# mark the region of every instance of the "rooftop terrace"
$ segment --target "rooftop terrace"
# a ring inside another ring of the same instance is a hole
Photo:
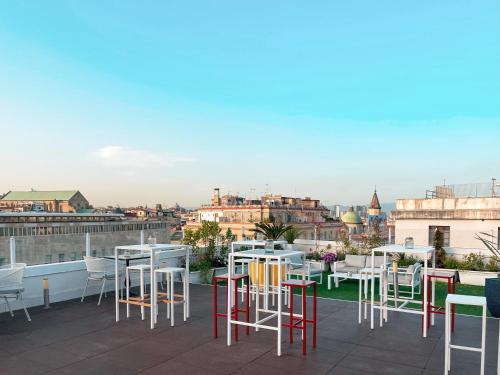
[[[429,337],[422,338],[420,330],[420,318],[409,314],[390,313],[388,323],[382,328],[377,327],[371,332],[368,323],[357,324],[357,303],[324,299],[318,300],[318,345],[315,351],[309,350],[306,357],[301,354],[299,341],[290,346],[284,333],[283,356],[277,358],[275,336],[271,331],[251,332],[248,337],[240,333],[240,341],[230,347],[226,346],[224,324],[219,325],[219,339],[212,339],[212,291],[210,286],[191,285],[191,319],[182,323],[181,310],[173,328],[162,314],[154,331],[149,329],[149,320],[141,321],[138,309],[132,309],[132,318],[115,323],[114,300],[110,294],[100,306],[96,305],[97,297],[88,297],[83,303],[73,300],[53,304],[49,310],[38,307],[30,309],[32,322],[28,324],[22,311],[17,311],[13,319],[7,314],[0,314],[0,374],[100,374],[109,373],[132,374],[191,374],[195,373],[212,374],[333,374],[344,375],[367,374],[442,374],[444,365],[444,320],[438,315],[436,326],[429,331]],[[454,340],[465,345],[480,344],[480,319],[475,317],[457,316]],[[498,320],[488,319],[486,342],[486,374],[495,374],[498,333]],[[452,356],[452,374],[479,374],[479,353],[460,352]],[[224,293],[219,293],[221,307],[224,301]]]

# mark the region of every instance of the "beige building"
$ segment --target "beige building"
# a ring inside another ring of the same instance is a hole
[[[80,192],[75,190],[71,191],[9,191],[0,201],[0,209],[12,211],[38,211],[62,213],[73,213],[81,210],[85,210],[90,208],[89,202]]]
[[[500,197],[493,196],[489,197],[439,197],[420,199],[396,199],[396,209],[393,213],[396,243],[403,243],[406,237],[413,237],[416,245],[432,245],[435,229],[440,229],[444,235],[444,241],[445,249],[451,253],[464,254],[482,251],[485,255],[489,254],[482,243],[475,238],[475,233],[485,232],[498,237],[500,233]]]
[[[186,222],[186,228],[196,229],[200,226],[202,221],[213,221],[218,222],[224,233],[229,227],[237,239],[248,238],[253,238],[254,234],[255,223],[262,222],[273,218],[278,222],[293,225],[302,232],[301,238],[310,239],[334,240],[338,238],[338,233],[342,226],[341,222],[329,220],[330,210],[321,205],[319,200],[312,199],[308,197],[302,198],[285,197],[280,195],[266,195],[258,199],[247,199],[233,195],[220,196],[220,190],[215,188],[211,205],[203,206],[197,210],[195,222]]]

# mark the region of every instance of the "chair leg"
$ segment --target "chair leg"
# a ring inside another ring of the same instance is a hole
[[[129,301],[130,293],[130,277],[129,270],[130,269],[126,268],[126,298],[127,302]],[[126,305],[127,318],[131,317],[130,316],[130,305],[128,302]]]
[[[188,320],[187,319],[187,302],[186,298],[187,294],[187,286],[186,279],[184,276],[183,283],[183,307],[184,321]]]
[[[24,311],[28,321],[31,322],[31,319],[27,309],[24,301],[22,297],[22,293],[20,293],[19,296],[23,306]]]
[[[170,285],[171,291],[170,293],[171,297],[171,301],[170,305],[171,309],[171,326],[174,326],[174,300],[175,302],[174,293],[174,284],[173,273],[170,273]]]
[[[4,297],[6,304],[10,313],[11,317],[14,317],[14,314],[12,310],[9,302],[7,297]]]
[[[85,297],[88,285],[89,279],[87,278],[85,287],[84,288],[83,294],[82,295],[81,302],[83,302],[84,298]]]
[[[158,311],[158,287],[157,285],[159,281],[160,283],[162,282],[157,280],[154,285],[152,289],[153,289],[152,295],[155,297],[154,309],[153,314],[154,312],[154,321],[155,325],[157,323]]]
[[[96,305],[100,306],[101,301],[103,293],[105,288],[106,278],[103,278],[103,280],[100,294],[98,302],[98,304]]]
[[[145,302],[144,301],[144,279],[144,274],[142,268],[140,271],[140,289],[141,303]],[[141,319],[144,320],[145,318],[145,310],[143,305],[141,305]]]

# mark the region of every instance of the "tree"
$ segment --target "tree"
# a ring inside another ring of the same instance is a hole
[[[296,239],[303,233],[295,227],[293,226],[292,226],[285,232],[284,237],[288,244],[293,244]]]
[[[445,262],[446,258],[446,253],[443,247],[444,243],[444,239],[443,232],[438,228],[437,227],[434,234],[433,245],[435,249],[436,265],[436,266],[442,268],[440,267],[444,267]]]
[[[293,227],[289,225],[287,226],[282,223],[276,224],[274,217],[271,217],[270,223],[263,222],[255,224],[255,228],[251,230],[257,233],[261,233],[266,239],[271,240],[277,240],[284,236],[286,232]]]

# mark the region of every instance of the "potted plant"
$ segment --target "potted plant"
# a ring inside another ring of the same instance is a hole
[[[497,273],[497,278],[487,278],[485,281],[485,296],[486,294],[488,308],[492,316],[500,319],[500,278]],[[492,259],[498,264],[500,264],[500,251],[497,244],[497,238],[491,234],[481,232],[480,234],[476,234],[476,238],[481,241],[492,254]]]
[[[322,259],[325,265],[325,267],[324,271],[328,271],[328,269],[333,267],[332,264],[333,263],[337,261],[337,254],[332,252],[326,252],[322,257]]]
[[[322,273],[328,270],[329,264],[324,262],[323,257],[323,255],[321,251],[313,250],[315,251],[311,251],[306,255],[306,259],[307,259],[313,264],[315,269],[316,268],[321,269]]]
[[[283,237],[286,233],[288,231],[293,227],[289,225],[287,226],[282,223],[276,223],[274,217],[270,217],[272,218],[267,222],[256,223],[255,228],[251,230],[258,234],[259,233],[263,235],[265,239],[276,241]]]
[[[284,237],[288,244],[288,248],[291,249],[294,242],[294,241],[303,233],[296,228],[297,227],[292,226],[284,233]]]

